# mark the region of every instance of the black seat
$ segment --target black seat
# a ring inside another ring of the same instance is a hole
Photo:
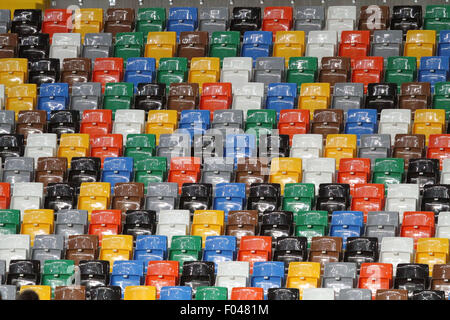
[[[344,255],[344,262],[355,262],[357,265],[357,269],[359,270],[362,263],[372,263],[378,261],[378,238],[374,237],[348,237],[347,242],[346,249]]]
[[[29,82],[37,84],[38,88],[42,83],[55,83],[59,81],[60,77],[60,64],[59,59],[40,58],[35,60],[29,61]]]
[[[437,219],[440,212],[443,211],[450,211],[450,185],[425,185],[423,191],[423,195],[421,207],[421,211],[433,211],[435,214],[435,218]]]
[[[137,89],[137,93],[135,97],[135,109],[145,110],[147,114],[147,112],[151,110],[166,110],[166,84],[144,83],[139,83]]]
[[[56,133],[60,139],[61,134],[70,133],[78,133],[80,126],[80,115],[79,111],[75,110],[55,110],[50,112],[50,118],[48,122],[48,133]]]
[[[307,261],[308,254],[307,247],[307,237],[301,237],[289,236],[287,237],[279,237],[276,242],[273,259],[275,261],[283,261],[285,264],[285,272],[288,272],[289,262],[300,262]]]
[[[417,290],[412,293],[411,300],[446,300],[445,297],[445,291],[431,290]]]
[[[268,291],[268,300],[293,300],[298,301],[299,299],[299,289],[295,288],[269,288]]]
[[[379,115],[383,109],[392,109],[397,107],[397,83],[369,83],[367,90],[366,103],[365,107],[369,109],[376,109]]]
[[[87,295],[90,298],[87,300],[121,300],[122,294],[122,290],[120,286],[101,286],[90,289]]]
[[[182,273],[180,280],[180,286],[188,286],[192,288],[193,294],[195,297],[196,289],[201,286],[214,286],[214,282],[215,268],[214,262],[200,261],[187,261],[183,263]]]
[[[80,285],[85,286],[87,291],[93,288],[101,286],[106,286],[109,282],[109,273],[110,265],[109,261],[103,260],[82,260],[79,262],[80,278]]]
[[[279,208],[281,200],[281,188],[280,184],[270,183],[255,183],[251,185],[249,191],[249,196],[247,200],[247,210],[257,210],[260,216],[265,212],[275,211]]]
[[[410,159],[408,168],[407,172],[407,176],[406,183],[411,183],[418,184],[422,191],[425,185],[431,185],[439,183],[439,169],[440,165],[439,163],[439,159],[432,159],[423,158],[419,159]]]
[[[83,182],[95,182],[100,181],[101,167],[101,159],[96,157],[73,157],[71,160],[71,167],[69,171],[68,180],[70,182],[79,184]]]
[[[269,135],[261,134],[259,138],[260,138],[259,143],[259,156],[264,158],[285,157],[289,157],[289,135]]]
[[[156,230],[156,212],[152,210],[127,210],[126,215],[125,224],[123,230],[123,234],[133,235],[135,239],[137,235],[154,235]]]
[[[319,185],[319,191],[317,200],[316,205],[316,210],[321,210],[328,211],[330,217],[333,211],[342,211],[347,209],[350,203],[350,184],[324,183]]]
[[[66,209],[76,209],[77,205],[76,187],[68,183],[49,183],[47,186],[47,195],[45,199],[44,207],[47,209],[52,209],[55,211]]]
[[[19,58],[26,58],[30,60],[43,59],[47,59],[49,56],[50,43],[50,39],[49,34],[39,33],[37,34],[22,36],[19,39],[19,48],[18,52]]]
[[[9,270],[6,283],[9,285],[15,285],[19,287],[23,285],[38,285],[40,282],[40,260],[10,260]]]
[[[422,5],[415,5],[413,6],[393,6],[392,12],[392,16],[390,26],[391,30],[402,30],[405,36],[408,30],[419,30],[422,26]]]
[[[232,13],[232,17],[230,23],[230,31],[240,31],[242,36],[246,31],[256,31],[260,29],[262,21],[261,18],[261,7],[234,7]]]
[[[24,152],[24,135],[14,134],[0,134],[0,154],[3,164],[7,157],[19,157],[23,156]]]
[[[262,215],[262,222],[260,230],[260,236],[271,236],[275,240],[279,237],[286,237],[292,235],[293,217],[293,213],[289,211],[274,211],[270,212],[264,212]]]
[[[189,210],[193,214],[197,210],[207,210],[211,208],[212,202],[212,194],[213,188],[212,184],[206,183],[183,183],[181,193],[179,204],[179,209]]]
[[[408,290],[410,293],[416,290],[424,290],[428,288],[429,266],[426,264],[401,263],[397,265],[395,281],[394,282],[394,288],[399,289]]]
[[[42,23],[42,9],[15,9],[14,14],[11,26],[11,33],[16,33],[20,35],[18,36],[37,34],[40,32]]]

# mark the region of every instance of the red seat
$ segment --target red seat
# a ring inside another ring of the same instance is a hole
[[[249,262],[250,266],[250,274],[253,270],[253,263],[261,261],[270,261],[272,256],[272,237],[268,236],[243,236],[240,241],[240,248],[238,254],[237,261],[245,261]]]
[[[1,182],[0,185],[0,209],[8,209],[10,204],[10,184],[5,182]]]
[[[354,58],[361,57],[365,57],[368,55],[370,46],[370,31],[342,31],[341,36],[341,40],[339,48],[339,56]]]
[[[72,15],[69,10],[65,9],[47,9],[44,13],[43,21],[42,26],[42,33],[49,34],[50,40],[51,44],[53,33],[67,33],[71,32],[72,26]]]
[[[103,135],[111,133],[112,127],[112,110],[108,109],[96,109],[94,110],[85,110],[83,113],[82,120],[80,126],[80,133],[86,133],[92,136]]]
[[[280,111],[279,121],[278,124],[279,134],[289,135],[290,145],[292,145],[292,141],[293,135],[298,134],[304,134],[309,132],[309,127],[310,115],[308,109],[285,109]]]
[[[110,157],[118,157],[122,156],[123,142],[123,138],[122,134],[106,134],[108,135],[90,137],[91,157],[97,157],[101,158],[101,164],[103,168],[103,162],[105,158]]]
[[[94,64],[93,76],[92,78],[93,82],[100,82],[102,85],[102,92],[104,92],[105,87],[106,83],[114,83],[121,82],[123,75],[123,58],[96,58]]]
[[[101,246],[102,236],[105,235],[114,235],[121,234],[122,228],[122,217],[121,210],[93,210],[91,214],[91,219],[89,227],[89,235],[98,235],[100,247]]]
[[[264,300],[264,289],[259,287],[233,287],[231,293],[231,300]]]
[[[344,158],[340,159],[338,176],[337,177],[337,182],[342,183],[349,184],[352,191],[355,184],[361,184],[366,183],[370,180],[371,167],[371,163],[370,159],[366,158]]]
[[[175,157],[171,159],[170,169],[168,177],[168,182],[174,182],[178,183],[179,189],[180,194],[183,183],[196,183],[200,181],[201,167],[201,159],[196,157]]]
[[[400,233],[400,237],[409,237],[414,239],[414,248],[416,248],[417,243],[417,239],[422,238],[429,238],[434,237],[435,233],[435,217],[434,212],[428,211],[410,211],[408,212],[404,212],[403,216],[403,220]]]
[[[351,211],[362,211],[364,214],[364,223],[367,219],[367,215],[369,211],[382,211],[384,207],[384,198],[385,188],[384,184],[355,184],[352,193]]]
[[[232,102],[232,83],[203,83],[202,88],[202,92],[199,109],[204,110],[209,110],[210,112],[211,122],[213,119],[213,111],[218,110],[230,109]]]
[[[358,83],[364,83],[364,92],[367,93],[367,85],[370,83],[378,83],[382,82],[382,78],[384,62],[384,57],[363,57],[359,58],[351,58],[352,78],[351,82]]]
[[[263,14],[262,29],[264,31],[273,31],[273,40],[275,40],[276,31],[288,31],[292,29],[293,19],[293,7],[266,7]]]
[[[155,286],[157,293],[157,297],[159,300],[160,289],[165,286],[176,286],[178,281],[179,273],[179,261],[149,261],[147,271],[145,285],[150,286]]]
[[[375,299],[377,289],[390,289],[392,286],[393,268],[392,264],[388,263],[361,263],[360,274],[358,288],[369,289],[372,291],[372,299]]]
[[[450,134],[431,134],[429,137],[429,141],[427,153],[427,158],[438,159],[440,160],[440,169],[442,170],[442,160],[450,157]]]

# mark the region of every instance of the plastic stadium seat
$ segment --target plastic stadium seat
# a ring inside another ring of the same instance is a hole
[[[400,222],[404,221],[403,220],[403,214],[405,211],[416,210],[418,204],[419,198],[419,185],[415,184],[387,184],[387,195],[386,199],[385,210],[394,211],[398,211],[399,213]]]
[[[408,30],[406,37],[406,42],[404,48],[404,56],[411,56],[417,58],[417,65],[419,68],[420,62],[420,58],[426,56],[434,56],[436,49],[436,30]]]
[[[31,246],[34,242],[34,238],[36,235],[49,234],[53,233],[54,221],[53,214],[54,216],[53,210],[41,209],[26,209],[23,213],[21,228],[21,234],[26,234],[30,235]]]
[[[337,296],[342,290],[354,288],[356,283],[357,269],[355,263],[351,262],[330,262],[324,265],[324,271],[322,279],[322,287],[332,289]]]
[[[100,108],[101,102],[102,88],[102,84],[97,82],[87,82],[85,83],[74,83],[72,86],[71,100],[70,105],[70,109],[79,111],[81,117],[84,110],[95,109]]]
[[[113,265],[114,261],[125,260],[131,259],[133,246],[133,236],[127,235],[103,235],[102,241],[102,245],[99,256],[100,260],[106,260],[110,262],[111,272]]]
[[[100,176],[101,160],[100,158],[92,157],[74,157],[71,162],[71,168],[68,174],[68,181],[77,183],[86,182],[96,182],[100,180]]]
[[[267,211],[272,211],[276,210],[279,206],[281,201],[281,187],[279,184],[263,183],[253,183],[250,187],[249,191],[249,195],[247,199],[247,209],[252,210],[257,210],[261,214]]]
[[[400,232],[402,237],[408,236],[414,239],[414,244],[416,248],[417,242],[419,238],[429,238],[433,236],[435,232],[435,227],[434,212],[420,211],[408,211],[403,214],[402,226]]]
[[[211,121],[213,118],[213,112],[217,110],[230,109],[232,102],[232,92],[231,83],[203,83],[202,94],[200,101],[199,109],[205,110],[209,110],[211,115]]]
[[[446,238],[421,238],[417,240],[417,246],[415,262],[423,264],[427,264],[429,268],[429,275],[432,276],[433,267],[437,264],[444,264],[448,262],[449,248],[449,240]]]
[[[307,42],[305,55],[309,57],[315,57],[318,59],[319,67],[320,67],[322,63],[322,59],[325,57],[334,57],[337,51],[338,39],[338,35],[336,31],[319,31],[313,30],[308,33],[308,42]]]
[[[229,13],[228,8],[224,7],[200,7],[199,10],[199,31],[206,31],[210,33],[224,31],[226,31],[229,25]]]
[[[84,42],[82,51],[81,55],[82,57],[91,59],[93,64],[96,58],[106,58],[112,55],[112,51],[113,35],[110,33],[87,33],[84,38]]]
[[[286,288],[295,288],[299,289],[300,299],[302,298],[303,294],[303,290],[307,288],[318,288],[320,279],[320,263],[314,262],[291,262],[289,266],[286,283]]]
[[[224,234],[224,212],[221,210],[195,210],[193,217],[193,220],[191,228],[191,234],[194,236],[201,236],[202,240],[203,248],[207,236],[218,236]]]
[[[301,90],[298,103],[298,109],[306,109],[310,111],[310,119],[313,120],[314,111],[318,109],[327,109],[330,104],[330,83],[303,83],[301,86]]]
[[[408,169],[409,160],[415,158],[423,158],[425,155],[425,144],[426,138],[424,134],[397,134],[395,138],[394,148],[392,153],[393,157],[400,158],[404,158],[405,169]]]
[[[255,31],[260,29],[262,21],[261,20],[261,7],[234,7],[232,11],[232,15],[230,21],[230,30],[235,31],[240,31],[242,35],[247,31]]]
[[[303,292],[303,299],[301,300],[335,300],[335,293],[333,289],[325,288],[305,288]]]
[[[98,256],[98,237],[94,235],[69,235],[67,244],[66,255],[66,259],[74,261],[76,265],[80,265],[81,273],[83,276],[83,271],[82,266],[84,260],[95,260]],[[105,262],[108,268],[109,270],[109,262]],[[83,280],[83,277],[80,278]]]
[[[263,213],[262,218],[262,223],[260,233],[261,235],[270,236],[275,240],[280,237],[285,236],[290,236],[293,230],[291,226],[293,221],[293,215],[291,212],[283,211],[274,211],[272,212],[267,212]]]
[[[351,210],[358,211],[363,211],[364,215],[364,219],[366,223],[368,212],[375,211],[381,211],[384,207],[384,200],[385,188],[383,184],[355,184],[352,194]]]
[[[15,58],[4,58],[0,60],[0,83],[4,85],[6,90],[15,85],[22,84],[26,82],[26,75],[28,71],[28,66],[27,59]]]
[[[264,9],[262,25],[262,30],[267,31],[271,31],[275,34],[280,31],[287,31],[292,28],[293,20],[293,7],[267,7]]]
[[[195,295],[195,300],[227,300],[228,296],[227,289],[226,287],[220,287],[199,286],[201,287],[197,287],[196,296]]]
[[[159,31],[163,31],[165,29],[166,21],[166,12],[165,8],[139,8],[137,12],[136,19],[136,32],[142,32],[146,38],[149,32]]]
[[[83,39],[86,33],[98,33],[102,31],[103,27],[103,9],[99,8],[84,8],[75,10],[74,15],[74,19],[75,23],[72,32],[76,33],[80,33]]]
[[[445,126],[445,110],[440,109],[432,110],[422,109],[418,109],[415,113],[414,123],[412,130],[413,134],[424,134],[426,139],[424,144],[428,145],[429,135],[434,134],[442,134]]]
[[[352,74],[351,82],[364,83],[365,94],[367,91],[367,87],[369,83],[379,83],[382,79],[384,61],[382,57],[361,57],[357,58],[354,58],[351,60]]]
[[[19,210],[9,209],[1,209],[0,212],[0,234],[4,235],[13,234],[18,234],[20,230],[20,212]]]
[[[305,51],[305,35],[304,31],[277,31],[274,37],[275,39],[273,51],[273,56],[284,57],[286,66],[287,67],[291,57],[296,57],[303,56]]]
[[[111,286],[102,285],[92,288],[89,292],[90,300],[98,300],[109,301],[120,300],[122,296],[121,289],[119,286]]]
[[[167,21],[167,31],[175,31],[178,37],[180,36],[180,32],[187,31],[195,31],[198,27],[198,9],[195,7],[171,7],[168,14]]]
[[[39,297],[39,300],[51,300],[51,296],[52,290],[51,286],[47,285],[25,285],[20,287],[20,292],[22,292],[26,290],[31,290],[35,292]]]
[[[59,286],[55,287],[54,296],[54,300],[86,300],[86,288],[83,286],[79,286],[73,285],[75,286]]]
[[[57,260],[63,258],[64,246],[64,235],[35,235],[34,245],[32,251],[32,260],[39,260],[43,266],[46,260]]]
[[[322,151],[323,147],[322,142],[323,141],[322,134],[307,134],[309,135],[301,134],[294,134],[292,138],[291,154],[290,152],[291,157],[299,157],[303,159],[318,158],[322,156]]]
[[[195,109],[199,102],[199,85],[196,83],[170,83],[169,94],[167,105],[168,109],[177,111],[179,115],[182,110],[188,110]]]
[[[3,174],[3,179],[6,183],[10,183],[14,184],[20,182],[31,182],[33,179],[33,172],[34,162],[33,158],[26,157],[26,158],[13,157],[9,157],[5,159]]]
[[[224,184],[225,188],[224,190],[228,190],[227,184],[231,182],[233,177],[234,166],[233,163],[229,163],[226,158],[218,157],[208,157],[204,155],[204,166],[202,172],[202,176],[201,181],[204,183],[211,183],[214,187],[218,184]],[[218,191],[218,197],[220,195],[222,191]],[[221,206],[219,199],[217,205]],[[234,204],[231,205],[234,206]]]
[[[290,183],[296,183],[301,182],[302,176],[302,163],[301,159],[297,158],[273,158],[272,161],[270,171],[270,176],[269,183],[279,183],[281,187],[281,194],[284,194],[284,188],[285,184]]]
[[[375,299],[377,289],[388,289],[392,286],[392,282],[393,272],[391,264],[381,263],[364,263],[361,265],[360,276],[358,286],[360,288],[370,289],[372,292],[372,299]]]
[[[403,35],[400,30],[374,30],[373,33],[374,40],[371,49],[371,54],[374,56],[381,56],[385,58],[385,66],[390,57],[396,57],[401,55]]]
[[[340,169],[337,176],[337,182],[350,184],[352,191],[354,187],[357,184],[367,183],[370,179],[370,171],[371,166],[370,159],[364,158],[342,158],[340,161]]]
[[[67,82],[69,85],[70,89],[74,83],[81,82],[89,82],[91,74],[91,63],[92,65],[91,59],[87,58],[63,58],[63,70],[61,73],[61,82]]]
[[[344,261],[349,262],[355,262],[359,270],[361,263],[369,263],[378,261],[378,239],[375,237],[349,237],[347,240],[347,244],[346,251],[344,255]]]
[[[403,84],[415,81],[417,77],[417,63],[415,57],[410,57],[392,56],[388,57],[387,64],[385,72],[385,81],[391,83],[396,83],[399,90]]]
[[[376,291],[376,295],[375,300],[408,300],[408,294],[407,290],[386,289],[379,289]]]
[[[107,33],[112,33],[114,37],[117,33],[124,32],[130,32],[134,29],[135,15],[135,10],[131,8],[108,8],[105,15],[104,32]]]
[[[422,6],[418,5],[408,6],[400,5],[402,6],[394,6],[392,11],[391,26],[391,30],[402,30],[405,35],[408,30],[414,30],[422,28]]]
[[[93,136],[96,135],[103,135],[111,133],[112,125],[112,110],[84,110],[82,118],[80,125],[80,133],[85,133]]]
[[[337,262],[342,260],[342,244],[343,240],[339,237],[317,236],[319,237],[312,237],[311,242],[310,250],[309,261],[314,262],[320,263],[322,271],[325,265],[332,262]]]
[[[154,58],[147,58],[131,57],[127,59],[127,63],[124,76],[124,81],[134,83],[135,93],[139,87],[139,84],[144,83],[150,83],[155,81],[156,75],[156,62]]]
[[[277,243],[275,247],[274,252],[273,260],[283,262],[285,271],[288,271],[289,263],[297,261],[298,262],[307,261],[307,241],[306,237],[286,236],[282,236],[277,238]]]
[[[253,273],[253,266],[254,262],[261,261],[270,261],[272,254],[272,237],[264,236],[243,236],[240,240],[240,244],[238,253],[237,258],[238,261],[242,261],[249,262],[250,266],[250,273]]]
[[[172,57],[174,58],[160,58],[160,64],[158,69],[157,78],[157,82],[166,84],[166,88],[168,89],[171,83],[181,83],[187,81],[188,62],[187,58]]]
[[[52,37],[52,43],[50,47],[49,58],[60,59],[60,67],[63,68],[63,60],[67,58],[76,58],[80,56],[81,50],[82,39],[83,35],[79,33],[54,33]]]
[[[338,56],[354,58],[355,57],[366,57],[369,51],[370,39],[370,31],[342,31],[341,35],[341,39]]]
[[[315,187],[314,184],[306,183],[290,183],[285,185],[284,195],[283,200],[282,206],[283,210],[287,210],[293,212],[294,214],[303,211],[311,210],[313,208],[314,202]]]
[[[146,286],[140,285],[138,286],[129,286],[125,287],[124,298],[124,300],[156,300],[156,288],[152,286]]]
[[[410,293],[416,290],[423,290],[427,288],[429,283],[428,276],[429,274],[428,265],[424,264],[403,263],[397,265],[396,276],[394,284],[394,288],[399,289],[406,290]]]
[[[447,30],[449,25],[449,7],[445,5],[427,5],[425,9],[424,24],[424,29],[431,30],[436,30],[438,35],[441,30]]]
[[[379,261],[383,263],[388,263],[392,264],[395,271],[399,263],[411,263],[413,260],[414,244],[414,240],[412,238],[390,237],[383,237],[381,242],[380,251]]]
[[[310,116],[309,115],[309,110],[302,110],[286,109],[282,109],[279,114],[279,120],[278,127],[280,134],[285,134],[289,135],[290,145],[292,145],[294,135],[308,133]]]
[[[226,228],[226,235],[231,236],[235,236],[237,239],[238,244],[243,236],[252,236],[257,235],[258,222],[258,212],[255,210],[242,210],[240,211],[230,211],[228,217]]]
[[[246,185],[243,183],[218,183],[215,187],[215,192],[214,201],[213,205],[215,210],[223,210],[225,214],[225,221],[227,221],[227,216],[230,211],[245,210],[246,190]]]
[[[146,269],[147,267],[148,261],[161,260],[166,260],[168,251],[167,246],[167,237],[158,235],[149,235],[137,234],[136,241],[136,247],[134,251],[134,260],[139,260],[144,262]]]
[[[285,62],[283,57],[258,57],[256,61],[254,73],[254,81],[260,83],[264,83],[266,91],[268,84],[273,83],[279,83],[284,80],[285,72]]]
[[[409,163],[406,182],[409,183],[417,183],[422,191],[425,186],[429,186],[435,184],[439,182],[439,161],[436,159],[422,159],[411,159]],[[423,206],[429,208],[437,213],[439,212],[439,209],[435,208],[431,205],[427,205],[427,201],[424,199],[430,197],[428,196],[423,199]]]
[[[108,208],[110,203],[110,198],[111,188],[109,183],[103,182],[82,182],[80,187],[80,191],[78,199],[78,209],[83,210],[87,210],[90,214],[94,210],[104,210]]]
[[[40,283],[40,260],[11,260],[10,263],[7,277],[6,278],[6,284],[11,285],[15,285],[19,287],[23,285],[35,285]]]
[[[205,31],[190,31],[186,32],[180,32],[179,39],[179,43],[177,49],[177,56],[186,58],[190,61],[192,57],[204,57],[208,49],[208,45],[209,39],[208,33]]]
[[[209,48],[209,55],[212,57],[219,57],[222,62],[225,57],[235,57],[240,55],[240,33],[237,31],[213,31],[211,37]]]
[[[87,233],[88,217],[88,211],[69,209],[58,210],[57,214],[55,226],[55,234],[59,234],[64,235],[66,239],[71,235],[82,235]]]
[[[264,293],[263,288],[241,287],[233,287],[231,291],[231,296],[230,300],[264,300]]]
[[[127,286],[139,285],[143,284],[143,280],[144,266],[143,262],[138,260],[139,261],[115,261],[113,265],[112,273],[110,277],[110,285],[121,286],[123,292]]]
[[[170,245],[172,240],[172,236],[183,236],[188,234],[188,230],[190,230],[190,214],[189,210],[163,210],[159,212],[159,219],[156,234],[160,235],[164,235],[168,237],[168,245]]]
[[[150,31],[148,33],[147,40],[145,48],[145,57],[155,58],[157,67],[159,66],[159,62],[160,58],[165,58],[172,57],[175,55],[177,36],[176,32],[168,32]]]
[[[359,211],[333,211],[331,218],[330,231],[330,236],[343,237],[343,248],[346,249],[347,239],[349,237],[358,237],[362,235],[363,231],[363,223],[364,221],[363,212]]]
[[[233,288],[238,287],[246,287],[249,283],[250,279],[250,269],[249,262],[241,261],[224,261],[218,263],[217,274],[215,284],[216,287],[226,287],[228,292],[228,299],[232,298],[231,297],[231,292]]]
[[[356,156],[356,149],[357,139],[356,135],[352,134],[328,134],[325,147],[325,157],[331,157],[336,159],[336,169],[339,170],[339,160],[342,158],[352,158]]]
[[[436,265],[434,266],[432,271],[431,286],[430,286],[432,290],[442,290],[446,292],[446,293],[448,297],[448,289],[449,291],[448,282],[448,277],[447,272],[449,264],[444,264],[442,265]]]
[[[293,288],[269,288],[267,298],[268,296],[268,300],[292,300],[294,301],[299,300],[299,289]]]
[[[123,138],[122,134],[106,134],[101,136],[92,136],[90,139],[91,157],[97,157],[101,159],[102,167],[105,159],[109,157],[119,157],[122,155],[123,145]]]
[[[319,30],[323,29],[325,17],[325,11],[323,7],[319,6],[299,6],[294,8],[294,22],[293,26],[294,30],[301,30],[307,33],[314,30]]]
[[[315,82],[318,72],[318,61],[317,57],[291,57],[288,61],[288,68],[286,78],[287,83],[296,83],[298,91],[300,92],[301,84],[304,83],[310,83]]]
[[[226,261],[234,261],[236,256],[236,237],[232,236],[207,236],[203,253],[203,261],[209,261],[215,263],[216,269],[219,262]]]
[[[436,234],[436,237],[443,238],[447,238],[449,228],[449,222],[450,214],[446,211],[441,211],[439,214],[438,218]]]
[[[250,82],[252,77],[253,63],[251,57],[223,57],[222,68],[220,78],[221,82],[227,82],[232,83],[233,89]]]
[[[327,10],[326,30],[337,30],[339,39],[340,39],[340,35],[341,31],[350,30],[354,30],[356,23],[356,6],[329,6]]]
[[[267,57],[271,56],[272,50],[272,43],[273,38],[272,36],[272,32],[268,31],[246,31],[243,36],[242,48],[241,55],[243,57],[250,57],[254,60],[252,61],[256,63],[256,59],[260,57]]]
[[[445,300],[445,292],[443,291],[429,290],[417,290],[419,291],[414,291],[412,295],[412,300]]]
[[[122,218],[120,210],[92,210],[89,228],[89,234],[96,235],[99,237],[99,243],[101,247],[102,236],[106,234],[111,235],[116,235],[121,233],[122,225]]]

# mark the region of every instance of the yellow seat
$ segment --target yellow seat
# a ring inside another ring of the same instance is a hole
[[[211,83],[219,82],[220,72],[220,58],[213,58],[195,57],[191,59],[191,64],[188,79],[188,83],[198,83],[200,92],[201,94],[203,83]]]
[[[288,67],[289,59],[291,57],[296,57],[303,56],[305,52],[305,35],[304,31],[277,31],[275,37],[274,50],[273,56],[278,57],[284,57],[286,67]]]
[[[420,65],[420,58],[424,56],[434,56],[436,49],[436,30],[411,30],[407,31],[405,47],[404,48],[404,56],[411,56],[417,58],[417,67],[421,66]]]
[[[133,243],[133,235],[103,235],[101,248],[99,260],[106,260],[110,262],[110,271],[112,272],[114,261],[124,260],[128,260],[132,257]]]
[[[176,45],[177,41],[176,32],[162,31],[164,32],[149,32],[147,37],[147,41],[145,49],[145,57],[150,57],[155,58],[156,62],[156,67],[159,67],[159,58],[173,57],[176,51]]]
[[[84,38],[85,34],[90,33],[100,33],[103,28],[103,9],[99,8],[86,8],[80,9],[75,10],[74,17],[73,33],[81,33],[82,42],[84,42]]]
[[[224,234],[224,211],[220,210],[195,210],[193,217],[193,221],[191,229],[191,235],[200,236],[202,237],[202,246],[204,247],[205,242],[207,236],[216,236]]]
[[[357,142],[357,136],[354,134],[328,134],[326,139],[325,152],[324,157],[329,158],[336,158],[336,170],[339,170],[340,159],[345,158],[356,158]]]
[[[449,249],[449,238],[419,238],[417,242],[416,259],[416,263],[426,264],[429,265],[429,275],[432,276],[433,266],[436,264],[444,264],[448,263]]]
[[[321,109],[327,109],[330,104],[330,83],[301,83],[301,89],[300,96],[298,102],[298,109],[306,109],[310,111],[310,119],[313,120],[314,110]]]
[[[27,82],[28,78],[28,60],[21,58],[4,58],[0,60],[0,84],[4,84],[6,92],[8,92],[9,88],[13,86],[23,84]]]
[[[70,168],[71,162],[72,157],[85,157],[89,156],[89,148],[90,144],[89,139],[89,134],[62,134],[60,140],[60,145],[58,151],[58,157],[63,157],[67,158],[68,163],[68,167]]]
[[[53,233],[54,219],[54,210],[48,209],[28,209],[24,210],[22,223],[21,228],[21,234],[26,234],[30,236],[30,242],[33,247],[35,235],[47,235]]]
[[[146,134],[154,134],[156,137],[156,143],[159,144],[159,136],[162,134],[172,134],[177,127],[178,119],[178,112],[175,110],[149,110],[148,117],[146,127]]]
[[[290,183],[298,183],[302,181],[302,158],[273,158],[271,163],[270,174],[270,183],[276,183],[280,184],[281,188],[281,194],[284,195],[284,188],[285,184]]]
[[[124,300],[156,300],[156,287],[152,286],[127,286],[126,288],[125,286],[124,296]]]
[[[6,110],[10,110],[15,111],[15,116],[17,121],[19,111],[34,110],[37,102],[37,84],[20,84],[18,85],[8,87],[7,93],[8,97],[7,97],[5,106]]]
[[[92,210],[105,210],[109,208],[111,195],[111,188],[110,183],[106,182],[82,182],[80,188],[80,193],[78,199],[78,209],[88,211],[88,218],[90,222],[91,214]]]
[[[291,262],[289,264],[287,280],[286,285],[287,288],[298,288],[300,292],[300,300],[302,297],[303,289],[308,288],[318,288],[320,284],[320,276],[321,268],[320,263],[316,262]]]
[[[426,144],[428,147],[429,135],[432,134],[442,134],[445,128],[445,109],[419,109],[414,112],[415,114],[413,128],[413,134],[424,134],[426,138]]]
[[[39,297],[39,300],[51,300],[51,286],[45,285],[22,285],[20,288],[20,293],[21,293],[26,290],[31,290],[35,292]]]

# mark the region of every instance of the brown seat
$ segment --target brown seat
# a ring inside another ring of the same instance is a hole
[[[376,291],[376,295],[375,300],[408,300],[408,290],[392,289],[379,289]]]
[[[393,157],[398,158],[403,158],[405,161],[405,169],[407,169],[409,164],[409,159],[420,158],[425,157],[425,134],[396,134],[394,144]]]
[[[378,17],[382,20],[389,20],[390,18],[390,10],[389,6],[378,5],[374,6],[373,5],[369,6],[365,5],[367,6],[361,6],[360,11],[360,19],[366,20],[376,13]],[[376,8],[377,13],[372,9]]]
[[[49,157],[38,158],[37,165],[36,173],[35,174],[35,178],[36,182],[40,182],[44,184],[45,188],[49,183],[60,183],[64,182],[67,169],[68,165],[67,158]]]
[[[18,40],[18,34],[12,33],[8,33],[4,34],[0,34],[0,58],[13,58],[17,56]]]
[[[194,57],[203,57],[207,56],[207,52],[209,36],[207,31],[199,31],[197,32],[180,32],[180,38],[178,48],[178,57],[186,57],[189,61]]]
[[[325,142],[328,134],[338,134],[343,132],[344,118],[344,113],[342,109],[318,109],[314,111],[313,119],[311,125],[311,133],[318,134],[322,134]]]
[[[342,257],[342,237],[334,237],[324,236],[322,237],[312,237],[310,250],[309,261],[313,262],[317,262],[321,263],[321,269],[323,273],[324,264],[331,262],[339,262]]]
[[[335,83],[346,82],[350,81],[351,59],[348,57],[323,57],[321,61],[321,69],[319,73],[319,82],[330,83],[332,94],[334,87]]]
[[[106,16],[104,30],[105,33],[112,33],[114,38],[117,33],[128,32],[132,32],[134,28],[135,13],[134,9],[130,8],[109,8],[106,13]]]
[[[241,210],[237,211],[230,211],[228,214],[228,220],[226,228],[226,235],[233,236],[237,237],[238,244],[242,236],[253,236],[257,234],[258,230],[258,211],[254,210]]]
[[[240,158],[237,165],[236,176],[236,183],[246,183],[246,191],[248,195],[251,184],[256,183],[264,183],[268,182],[269,174],[269,158]]]
[[[362,6],[360,10],[359,25],[359,30],[371,30],[369,31],[378,30],[385,30],[389,27],[390,17],[389,6],[379,6]],[[372,8],[376,8],[376,11],[372,9]]]
[[[414,110],[421,109],[426,109],[431,103],[431,84],[428,82],[410,82],[401,84],[401,93],[399,97],[399,109],[410,109],[412,112],[412,116],[414,120]]]
[[[431,281],[431,290],[438,290],[445,291],[447,297],[450,291],[450,264],[434,264],[433,269]]]
[[[76,266],[82,260],[95,260],[98,256],[98,245],[99,243],[97,235],[71,235],[68,239],[67,247],[66,252],[66,259],[70,260],[74,260]]]
[[[196,108],[199,104],[199,85],[196,83],[170,83],[169,94],[167,108],[170,110],[177,110],[179,117],[182,110],[192,110]]]
[[[86,290],[84,286],[56,286],[55,289],[54,296],[54,300],[86,300]]]
[[[69,91],[71,92],[72,85],[76,83],[81,83],[90,82],[91,76],[92,62],[90,58],[65,58],[63,61],[63,70],[61,76],[61,82],[65,82],[69,84]]]
[[[47,115],[46,111],[42,110],[23,110],[18,112],[18,116],[16,128],[16,132],[19,134],[23,134],[26,142],[27,135],[31,133],[44,133],[46,129]]]
[[[141,210],[144,206],[144,193],[145,187],[143,183],[116,183],[114,186],[114,195],[112,203],[112,208],[120,210],[124,212],[128,210]]]

